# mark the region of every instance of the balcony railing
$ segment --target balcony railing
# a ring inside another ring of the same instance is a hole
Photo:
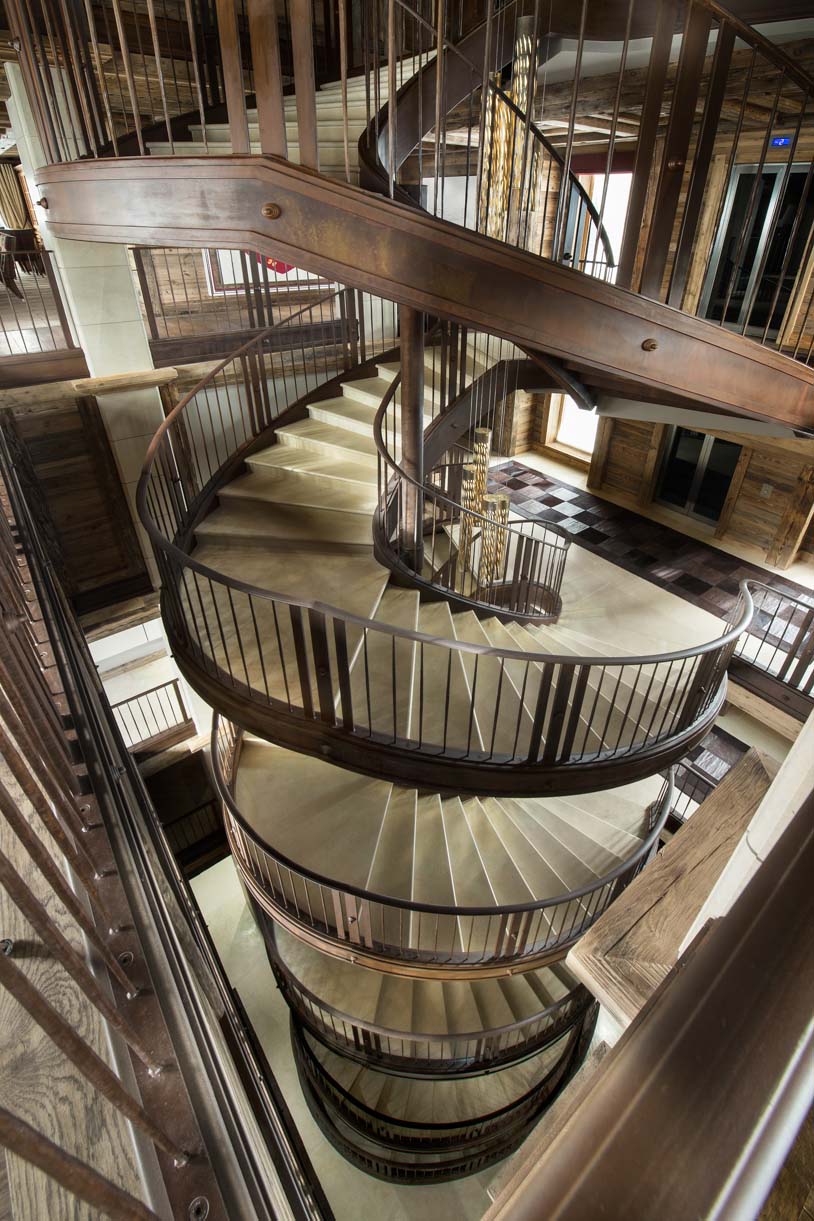
[[[434,1034],[388,1028],[342,1012],[314,994],[291,973],[277,956],[273,962],[277,978],[287,1002],[304,1026],[323,1042],[345,1056],[386,1069],[436,1077],[476,1074],[522,1059],[551,1044],[582,1020],[593,1003],[592,995],[581,986],[537,1014],[504,1026],[457,1034]]]
[[[507,1156],[526,1136],[542,1112],[564,1086],[580,1062],[594,1025],[595,1012],[589,1009],[575,1030],[558,1044],[559,1055],[552,1067],[530,1091],[490,1114],[457,1123],[428,1123],[399,1121],[374,1110],[355,1098],[332,1075],[308,1037],[292,1017],[292,1044],[298,1073],[314,1116],[328,1139],[352,1162],[377,1177],[408,1183],[431,1183],[472,1174]]]
[[[609,873],[564,895],[519,904],[496,904],[488,908],[422,903],[378,894],[318,874],[285,857],[260,835],[240,810],[234,794],[243,730],[217,714],[213,722],[212,759],[215,778],[225,809],[227,835],[240,873],[257,902],[274,917],[307,930],[329,946],[349,953],[473,975],[500,966],[539,963],[558,957],[594,923],[646,864],[657,847],[660,832],[669,814],[673,786],[668,780],[649,812],[649,832],[633,854]],[[460,933],[461,921],[467,930],[462,944]]]
[[[749,627],[738,643],[735,654],[738,660],[778,681],[804,696],[814,698],[814,593],[808,597],[797,597],[757,582],[749,582],[755,604],[755,614]]]
[[[154,744],[180,740],[179,734],[184,737],[193,736],[195,727],[186,707],[178,679],[172,679],[145,691],[112,704],[111,709],[126,746],[131,751],[142,750]]]

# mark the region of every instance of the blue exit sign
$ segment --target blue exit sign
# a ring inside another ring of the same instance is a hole
[[[787,136],[779,136],[771,138],[771,147],[787,147],[791,145],[792,141],[791,137]]]

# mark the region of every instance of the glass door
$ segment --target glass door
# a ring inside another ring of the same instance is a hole
[[[662,503],[711,524],[718,522],[741,451],[737,444],[696,431],[674,426],[670,432],[660,473],[656,499]]]
[[[701,298],[699,315],[746,334],[774,338],[779,334],[814,222],[814,184],[807,165],[768,164],[762,167],[759,176],[757,166],[736,166],[733,170]]]

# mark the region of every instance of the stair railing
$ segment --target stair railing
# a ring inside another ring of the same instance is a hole
[[[735,651],[735,657],[741,662],[764,673],[805,696],[814,698],[814,594],[807,598],[795,596],[759,582],[749,582],[755,605],[755,615],[747,631],[740,639]]]
[[[520,1060],[553,1043],[581,1020],[594,1002],[591,993],[579,985],[565,996],[533,1015],[504,1025],[466,1033],[423,1033],[386,1027],[343,1012],[315,994],[291,973],[277,956],[272,962],[276,978],[286,1000],[299,1019],[316,1037],[342,1054],[366,1064],[437,1077],[475,1074]]]
[[[568,893],[535,901],[478,907],[424,903],[385,895],[318,874],[282,854],[254,828],[237,803],[237,782],[243,730],[223,716],[214,715],[211,757],[216,786],[224,805],[225,825],[232,853],[246,886],[259,904],[276,919],[305,930],[346,955],[431,966],[469,976],[501,965],[541,963],[558,957],[594,923],[641,870],[655,850],[672,802],[672,780],[666,781],[651,808],[648,833],[634,853],[608,873]]]
[[[442,51],[405,84],[391,74],[377,93],[383,101],[360,143],[363,185],[420,205],[436,215],[675,306],[810,363],[814,350],[814,295],[810,289],[814,259],[814,175],[806,151],[813,117],[814,79],[804,56],[793,56],[712,0],[692,0],[686,5],[678,60],[673,60],[674,12],[655,5],[645,11],[631,0],[613,16],[598,0],[558,8],[547,24],[529,16],[518,0],[508,0],[460,40],[444,2],[430,21],[404,0],[390,0],[388,12],[396,12],[391,52],[396,63],[401,29],[423,30],[428,46]],[[597,77],[587,54],[593,38],[616,39],[618,63]],[[564,80],[555,63],[566,39],[573,49],[574,67]],[[610,178],[626,170],[631,173],[629,197],[623,201]],[[631,58],[647,39],[651,43],[645,69]],[[723,233],[737,215],[729,248],[722,256]],[[737,188],[736,171],[743,164],[751,171]],[[618,252],[614,253],[607,227],[615,229]],[[773,183],[767,208],[766,174]]]
[[[556,619],[562,606],[561,591],[570,541],[558,528],[533,522],[509,523],[507,501],[492,514],[485,513],[488,453],[482,455],[480,466],[459,462],[435,466],[422,483],[410,476],[397,461],[400,417],[398,394],[402,380],[400,372],[389,386],[375,417],[373,432],[378,454],[378,511],[373,525],[378,555],[389,567],[406,575],[416,586],[443,592],[455,605],[487,608],[514,618],[541,621]],[[476,398],[478,419],[498,418],[487,410],[486,393],[479,395],[479,384],[488,381],[488,371],[468,387],[467,398]],[[482,484],[477,507],[468,507],[462,494],[462,475],[466,472]],[[420,541],[412,537],[414,520],[422,524]],[[503,508],[505,520],[498,514]]]
[[[236,701],[254,728],[298,749],[334,751],[353,766],[412,782],[419,759],[423,783],[444,788],[454,771],[456,791],[539,792],[540,777],[557,773],[560,791],[594,788],[600,768],[630,780],[669,764],[688,750],[721,705],[725,672],[735,643],[752,616],[751,596],[744,584],[732,628],[715,640],[662,655],[580,658],[441,639],[254,585],[200,561],[195,552],[195,529],[212,506],[219,487],[236,475],[252,450],[270,443],[279,424],[305,417],[308,399],[337,393],[349,369],[374,371],[378,356],[392,359],[396,316],[392,304],[342,289],[262,333],[208,373],[170,412],[151,443],[137,493],[139,513],[150,538],[161,577],[164,619],[184,676],[211,702]],[[343,343],[328,349],[303,349],[301,323],[340,309],[340,302],[352,303]],[[384,691],[372,676],[379,656],[390,657]],[[478,688],[490,680],[498,693],[487,709]],[[287,327],[294,342],[286,348]]]

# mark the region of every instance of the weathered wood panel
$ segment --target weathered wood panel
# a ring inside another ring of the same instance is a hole
[[[76,609],[83,612],[152,590],[114,460],[96,402],[88,398],[55,405],[51,410],[5,418],[17,441],[31,482],[30,495],[38,499],[42,516],[47,516],[52,547],[59,553],[54,556]]]

